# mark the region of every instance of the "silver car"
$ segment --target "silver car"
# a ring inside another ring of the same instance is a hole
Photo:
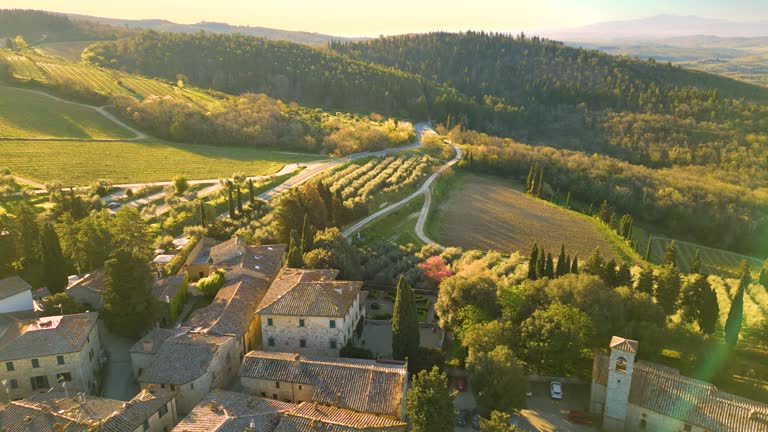
[[[559,400],[563,398],[562,384],[560,382],[556,381],[552,381],[550,385],[551,395],[552,399],[554,399]]]

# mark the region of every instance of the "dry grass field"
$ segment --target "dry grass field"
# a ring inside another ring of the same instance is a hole
[[[435,241],[446,246],[459,246],[467,249],[496,250],[506,253],[517,251],[527,254],[535,240],[549,252],[558,253],[562,243],[566,244],[567,253],[584,258],[598,246],[605,256],[629,256],[628,246],[619,243],[612,233],[594,219],[576,212],[564,209],[516,190],[510,183],[502,179],[463,174],[455,186],[438,208],[434,218],[430,233]]]

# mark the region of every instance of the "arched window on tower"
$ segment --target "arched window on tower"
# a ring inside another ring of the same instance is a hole
[[[627,360],[623,357],[618,357],[616,361],[615,368],[616,371],[619,372],[626,373],[627,367]]]

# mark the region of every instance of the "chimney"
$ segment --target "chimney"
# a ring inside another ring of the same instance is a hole
[[[298,368],[301,364],[301,355],[297,353],[294,357],[294,366]]]
[[[153,349],[153,341],[150,339],[147,339],[143,340],[143,350],[146,352],[151,352]]]

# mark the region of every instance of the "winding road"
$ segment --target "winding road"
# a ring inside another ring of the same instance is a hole
[[[451,160],[447,162],[428,178],[424,184],[415,192],[400,201],[380,210],[349,227],[343,231],[342,235],[347,238],[375,220],[403,206],[420,195],[425,194],[425,202],[420,211],[416,226],[416,234],[420,240],[427,244],[433,244],[443,248],[439,244],[428,238],[424,232],[424,228],[428,215],[431,204],[431,185],[445,170],[459,162],[462,157],[462,150],[451,142],[450,145],[455,149],[455,155]]]

